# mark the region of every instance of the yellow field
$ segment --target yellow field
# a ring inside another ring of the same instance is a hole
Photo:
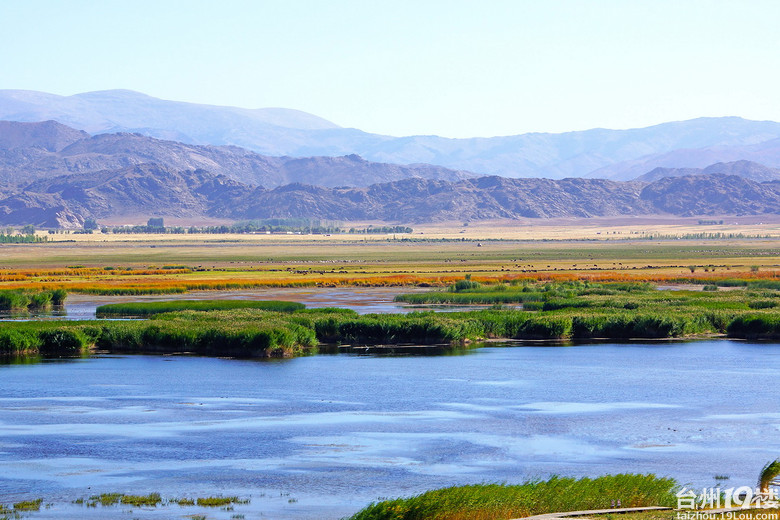
[[[642,239],[643,233],[673,235],[707,232],[780,237],[780,223],[747,223],[739,226],[701,226],[696,223],[642,222],[644,229],[636,222],[610,226],[606,219],[580,221],[574,225],[548,221],[530,226],[520,223],[483,223],[460,227],[433,225],[416,229],[413,235],[86,235],[48,235],[52,241],[39,244],[0,244],[0,288],[63,287],[72,291],[95,292],[118,290],[145,292],[202,289],[233,289],[269,286],[398,285],[445,285],[470,274],[477,280],[509,280],[515,278],[617,280],[640,280],[681,283],[690,278],[776,278],[780,272],[780,238],[756,239],[658,240]]]
[[[658,235],[678,237],[700,233],[718,233],[780,238],[780,215],[768,215],[757,217],[713,217],[712,220],[725,222],[717,225],[700,225],[698,217],[604,217],[585,219],[534,219],[483,221],[466,223],[409,224],[415,231],[409,235],[384,235],[336,234],[330,235],[254,234],[196,235],[196,240],[208,243],[230,241],[261,243],[283,240],[295,243],[299,241],[348,242],[384,241],[389,238],[472,239],[547,240],[621,240]],[[85,235],[68,233],[47,235],[49,240],[75,242],[133,242],[155,240],[178,242],[193,241],[193,235],[166,235],[100,234]],[[346,225],[362,228],[372,225],[385,225],[380,222],[362,222]]]

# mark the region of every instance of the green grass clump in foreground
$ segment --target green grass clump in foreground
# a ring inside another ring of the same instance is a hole
[[[305,309],[305,305],[296,302],[276,301],[230,300],[176,300],[172,301],[152,302],[137,302],[110,304],[99,306],[96,311],[98,317],[107,316],[146,316],[156,314],[189,310],[198,311],[209,311],[243,309],[255,309],[279,312],[292,312]]]
[[[503,520],[553,512],[610,508],[612,500],[620,500],[623,507],[663,506],[674,506],[676,502],[675,492],[677,485],[673,479],[656,477],[655,475],[619,474],[593,478],[575,479],[571,478],[553,477],[546,481],[536,480],[517,485],[488,484],[453,487],[430,491],[414,497],[389,500],[372,504],[353,516],[348,520]]]

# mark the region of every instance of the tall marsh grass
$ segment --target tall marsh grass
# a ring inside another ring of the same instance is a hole
[[[289,357],[315,352],[319,343],[362,345],[416,344],[420,345],[465,344],[471,341],[496,338],[546,340],[592,339],[675,338],[709,334],[726,334],[731,337],[754,339],[780,339],[780,293],[771,289],[704,292],[700,291],[657,291],[645,283],[600,284],[572,281],[538,284],[525,282],[491,287],[470,282],[450,292],[422,294],[477,297],[527,299],[523,310],[492,308],[476,311],[437,313],[431,311],[402,314],[378,314],[360,315],[347,309],[306,309],[300,303],[241,300],[188,300],[118,304],[99,307],[100,316],[139,316],[146,320],[117,321],[0,323],[0,356],[81,356],[90,349],[135,353],[189,353],[212,356],[243,357]],[[6,297],[25,303],[30,295],[6,290]],[[52,292],[38,298],[44,305],[65,297]]]
[[[292,312],[305,309],[305,305],[296,302],[278,301],[231,300],[175,300],[171,301],[149,302],[137,302],[110,304],[99,306],[96,310],[97,317],[114,316],[147,316],[157,314],[190,310],[195,311],[212,311],[219,310],[252,309],[280,312]]]
[[[400,294],[394,300],[401,302],[416,304],[523,304],[530,302],[543,302],[548,303],[556,299],[576,300],[578,296],[629,294],[651,292],[654,288],[653,284],[636,282],[594,283],[583,281],[571,281],[538,283],[526,281],[518,283],[485,285],[467,280],[462,280],[450,286],[447,291],[435,291],[423,293]]]
[[[739,316],[732,320],[727,327],[727,332],[730,337],[745,338],[743,339],[775,340],[780,339],[780,313],[767,311],[760,313],[752,313]]]
[[[3,323],[0,327],[0,356],[9,357],[22,355],[29,356],[58,357],[71,357],[85,355],[93,341],[81,328],[72,326],[66,322],[45,321],[43,322],[19,322]]]
[[[27,290],[0,290],[0,311],[13,311],[42,310],[48,309],[54,306],[59,306],[63,305],[67,296],[67,292],[62,289],[54,289],[52,290],[41,290],[37,291]]]
[[[673,479],[657,477],[653,475],[620,474],[591,478],[580,479],[553,477],[548,480],[535,480],[516,485],[488,484],[461,486],[430,491],[410,498],[402,498],[374,503],[352,516],[349,520],[503,520],[553,512],[610,508],[612,501],[620,500],[623,507],[664,506],[673,507],[676,503],[675,491],[678,485]]]

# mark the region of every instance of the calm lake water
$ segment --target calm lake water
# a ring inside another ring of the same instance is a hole
[[[716,341],[640,344],[607,344],[567,347],[486,347],[458,356],[420,357],[365,357],[340,354],[266,362],[184,357],[116,356],[0,367],[0,503],[40,497],[55,505],[30,516],[34,518],[183,518],[188,509],[171,506],[154,510],[90,509],[68,503],[97,492],[158,493],[168,496],[238,495],[252,500],[230,512],[215,510],[207,518],[228,518],[239,512],[248,518],[335,519],[349,515],[375,499],[413,494],[447,485],[499,481],[514,482],[553,474],[588,476],[620,472],[652,472],[700,487],[715,485],[714,475],[729,475],[728,486],[753,485],[763,464],[780,455],[779,345]]]

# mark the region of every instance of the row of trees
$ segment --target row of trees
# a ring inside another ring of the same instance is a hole
[[[369,226],[368,228],[360,229],[350,228],[349,233],[358,234],[371,234],[412,233],[413,231],[412,227],[398,226],[381,226],[377,227]]]
[[[327,234],[349,233],[356,234],[373,234],[412,233],[412,228],[403,226],[386,226],[344,229],[337,223],[313,219],[293,218],[277,218],[243,221],[228,225],[208,226],[191,226],[187,228],[180,226],[165,226],[163,218],[150,218],[146,225],[107,227],[100,228],[102,232],[119,234],[128,233],[205,234],[217,234],[276,233]],[[94,221],[86,221],[85,228],[90,224],[89,230],[97,229],[97,225],[92,225]]]
[[[98,230],[103,233],[124,234],[147,234],[152,233],[175,234],[216,234],[275,233],[328,234],[348,233],[353,234],[406,234],[414,232],[411,227],[401,226],[369,226],[365,228],[344,228],[337,222],[322,221],[315,219],[293,218],[277,218],[243,221],[228,225],[208,226],[191,226],[187,228],[180,226],[165,226],[163,217],[149,218],[146,225],[120,226],[110,227],[100,226],[96,220],[91,218],[85,220],[82,230],[75,233],[92,233]],[[26,242],[45,241],[46,236],[36,238],[34,225],[27,225],[20,229],[21,235],[12,228],[7,228],[4,233],[0,230],[0,242]],[[48,233],[57,233],[54,229]]]
[[[18,231],[11,227],[5,228],[4,230],[0,230],[0,243],[35,243],[47,241],[48,237],[35,235],[35,229],[33,225],[25,225]]]
[[[19,229],[18,232],[19,234],[26,235],[31,235],[35,233],[35,229],[33,225],[26,225]],[[17,235],[17,230],[12,227],[8,227],[3,230],[0,230],[0,233],[7,235]]]

